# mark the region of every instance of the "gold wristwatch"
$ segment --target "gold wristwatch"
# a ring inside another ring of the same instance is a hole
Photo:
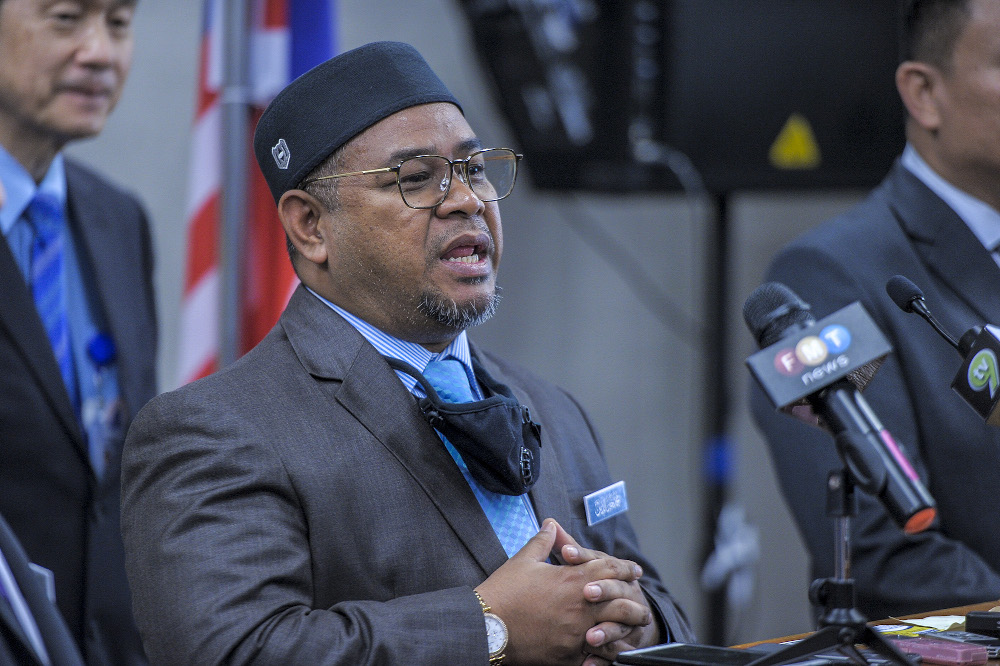
[[[484,613],[487,634],[489,655],[489,665],[494,666],[501,666],[505,656],[505,651],[508,641],[508,631],[504,621],[491,611],[491,607],[487,605],[478,592],[474,590],[475,595]]]

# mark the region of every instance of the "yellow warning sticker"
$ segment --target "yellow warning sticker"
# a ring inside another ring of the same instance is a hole
[[[820,165],[821,159],[819,147],[808,120],[802,115],[798,113],[793,113],[786,122],[771,146],[769,152],[770,163],[776,168],[789,170],[808,169],[815,169]]]

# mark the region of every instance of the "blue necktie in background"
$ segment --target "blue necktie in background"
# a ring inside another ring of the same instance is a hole
[[[536,521],[529,512],[525,497],[498,494],[481,487],[472,476],[457,450],[439,433],[449,452],[460,468],[490,522],[508,557],[513,556],[537,531]],[[455,403],[473,402],[474,398],[464,366],[460,361],[453,359],[430,361],[422,373],[444,402]]]
[[[30,277],[32,293],[37,311],[45,328],[75,413],[79,415],[80,406],[70,342],[69,323],[63,279],[65,236],[65,222],[61,204],[55,197],[40,192],[28,205],[27,217],[35,232],[31,255]]]

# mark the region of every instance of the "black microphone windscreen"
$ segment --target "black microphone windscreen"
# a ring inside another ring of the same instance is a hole
[[[743,311],[744,320],[762,349],[767,347],[781,339],[786,333],[814,324],[815,320],[810,311],[810,306],[801,299],[797,294],[784,284],[776,282],[768,282],[759,286],[749,295],[744,304]]]
[[[912,305],[914,300],[923,300],[924,297],[921,289],[910,280],[904,276],[900,275],[896,275],[887,281],[885,288],[888,295],[897,306],[905,312],[914,312]]]

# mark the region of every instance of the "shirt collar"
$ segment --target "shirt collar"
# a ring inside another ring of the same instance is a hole
[[[61,153],[57,154],[41,182],[37,185],[23,166],[0,145],[0,178],[6,193],[5,203],[0,210],[0,231],[6,236],[23,213],[37,192],[44,192],[54,197],[65,209],[67,194],[64,159]]]
[[[911,145],[907,144],[901,158],[901,163],[958,214],[987,250],[993,251],[1000,242],[1000,213],[989,205],[954,186],[935,172]]]
[[[447,358],[453,358],[461,362],[464,366],[474,392],[477,392],[477,384],[473,380],[474,376],[471,365],[471,353],[466,332],[462,331],[442,352],[434,353],[418,344],[400,339],[385,332],[326,299],[308,287],[307,290],[336,312],[357,330],[380,354],[400,360],[423,372],[429,362]],[[423,393],[415,379],[400,371],[396,373],[411,392]]]

